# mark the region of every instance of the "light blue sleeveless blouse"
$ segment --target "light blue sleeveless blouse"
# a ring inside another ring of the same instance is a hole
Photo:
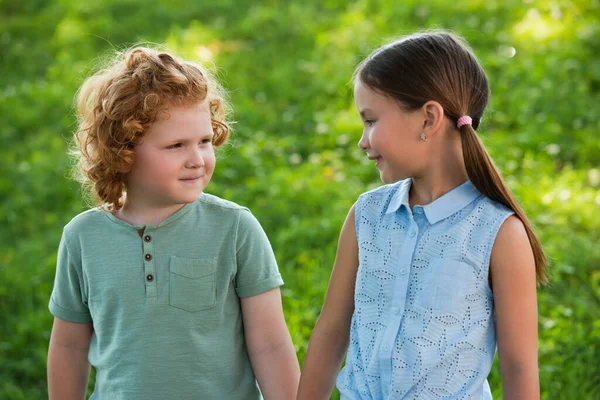
[[[480,194],[470,180],[427,205],[409,208],[408,198],[411,179],[387,185],[361,195],[356,204],[356,231],[359,248],[359,266],[355,288],[355,310],[352,318],[350,340],[345,366],[337,377],[337,386],[344,399],[492,399],[487,378],[490,371],[496,348],[493,296],[488,281],[490,255],[499,227],[513,212],[506,207]]]

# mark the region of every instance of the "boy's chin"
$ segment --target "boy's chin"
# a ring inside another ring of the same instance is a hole
[[[203,190],[193,194],[187,194],[189,195],[179,197],[176,202],[179,204],[186,204],[195,202],[202,194],[205,191]]]

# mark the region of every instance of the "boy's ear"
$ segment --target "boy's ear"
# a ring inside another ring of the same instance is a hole
[[[443,108],[439,102],[435,101],[428,101],[422,106],[423,116],[424,117],[422,129],[429,133],[433,133],[439,130],[443,126],[445,113]]]

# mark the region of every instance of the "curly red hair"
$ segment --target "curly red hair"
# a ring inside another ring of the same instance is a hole
[[[77,95],[78,127],[74,135],[76,147],[74,152],[78,160],[79,181],[88,188],[99,204],[111,212],[122,207],[122,199],[124,188],[124,176],[130,171],[135,159],[134,146],[143,136],[150,124],[163,117],[169,107],[189,106],[205,102],[209,105],[214,131],[213,146],[219,146],[227,142],[231,130],[225,119],[226,104],[221,87],[200,65],[182,60],[168,53],[144,47],[137,47],[118,55],[111,65],[88,78],[81,87]]]

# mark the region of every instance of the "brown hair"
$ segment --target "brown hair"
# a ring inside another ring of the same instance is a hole
[[[461,38],[446,32],[428,32],[410,35],[377,49],[358,66],[354,76],[371,89],[396,99],[405,110],[415,110],[421,108],[427,101],[434,100],[441,104],[447,117],[452,121],[455,128],[460,131],[465,164],[469,178],[480,193],[512,209],[525,226],[535,260],[537,277],[540,283],[547,283],[546,271],[547,261],[539,241],[525,213],[503,180],[492,160],[476,133],[489,98],[489,86],[485,73],[467,44]],[[456,127],[457,119],[465,114],[472,118],[472,125],[463,125],[460,129]]]
[[[117,210],[122,207],[121,200],[124,189],[124,176],[130,171],[135,159],[134,146],[144,135],[147,128],[159,118],[165,118],[168,107],[189,106],[207,102],[210,110],[214,134],[213,145],[219,146],[227,142],[231,130],[225,119],[226,105],[221,87],[202,67],[197,64],[179,59],[168,53],[144,47],[137,47],[118,54],[108,67],[101,70],[86,80],[79,90],[77,98],[77,114],[79,125],[74,135],[75,147],[73,153],[78,161],[78,179],[91,193],[103,209],[110,211]]]

